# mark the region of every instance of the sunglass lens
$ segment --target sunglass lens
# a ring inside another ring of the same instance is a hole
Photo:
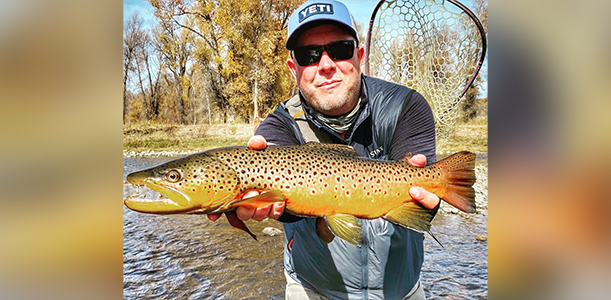
[[[295,49],[294,53],[297,60],[298,64],[302,66],[306,66],[318,63],[320,59],[322,53],[321,49],[318,48],[320,47],[313,48],[307,47],[306,47],[299,49]]]
[[[327,48],[329,55],[333,60],[345,60],[349,59],[353,57],[354,49],[355,47],[353,41],[341,41],[335,43],[329,44]]]
[[[356,42],[352,40],[347,40],[345,41],[340,41],[331,43],[324,46],[309,46],[298,48],[294,50],[294,55],[297,61],[300,66],[307,66],[315,64],[319,62],[321,58],[323,51],[327,51],[329,57],[335,61],[340,60],[346,60],[352,58],[354,53],[355,44]]]

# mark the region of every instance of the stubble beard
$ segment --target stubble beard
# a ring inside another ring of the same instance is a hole
[[[314,93],[304,92],[302,89],[302,94],[311,106],[318,111],[323,114],[331,116],[336,116],[345,114],[351,111],[356,104],[360,95],[360,78],[355,87],[349,88],[339,94],[325,95],[324,99],[318,98]],[[334,113],[338,110],[346,110],[340,114]],[[344,108],[347,104],[351,107]]]

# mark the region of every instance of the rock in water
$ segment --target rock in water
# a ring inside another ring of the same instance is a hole
[[[267,227],[263,229],[262,233],[267,236],[274,236],[282,234],[282,231],[279,229],[272,227]]]
[[[482,242],[487,240],[487,236],[483,234],[475,236],[475,239],[479,241],[483,241]]]

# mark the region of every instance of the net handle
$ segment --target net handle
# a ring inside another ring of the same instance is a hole
[[[365,51],[365,55],[363,65],[363,73],[368,76],[370,75],[369,60],[370,50],[371,36],[375,17],[379,9],[384,2],[387,2],[384,0],[380,0],[374,9],[371,16],[369,23],[368,30],[366,38]]]
[[[464,5],[458,1],[454,0],[445,0],[459,8],[469,16],[475,24],[479,32],[482,43],[482,51],[474,72],[461,92],[459,99],[464,95],[476,78],[482,66],[487,50],[487,41],[484,28],[480,21],[474,13]],[[369,63],[371,36],[375,17],[380,7],[387,0],[380,0],[373,11],[369,22],[369,26],[366,39],[365,52],[365,56],[363,64],[363,71],[365,75],[369,76],[370,72]]]

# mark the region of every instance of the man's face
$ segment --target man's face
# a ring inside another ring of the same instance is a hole
[[[358,45],[352,58],[345,60],[333,61],[325,50],[319,62],[315,64],[306,66],[300,66],[295,58],[288,58],[287,63],[295,79],[300,91],[311,106],[318,111],[328,116],[337,116],[349,113],[355,106],[360,96],[360,79],[361,73],[360,64],[364,54],[364,48]],[[297,41],[296,47],[326,45],[333,42],[347,40],[355,40],[352,36],[334,25],[320,25],[304,32]]]

